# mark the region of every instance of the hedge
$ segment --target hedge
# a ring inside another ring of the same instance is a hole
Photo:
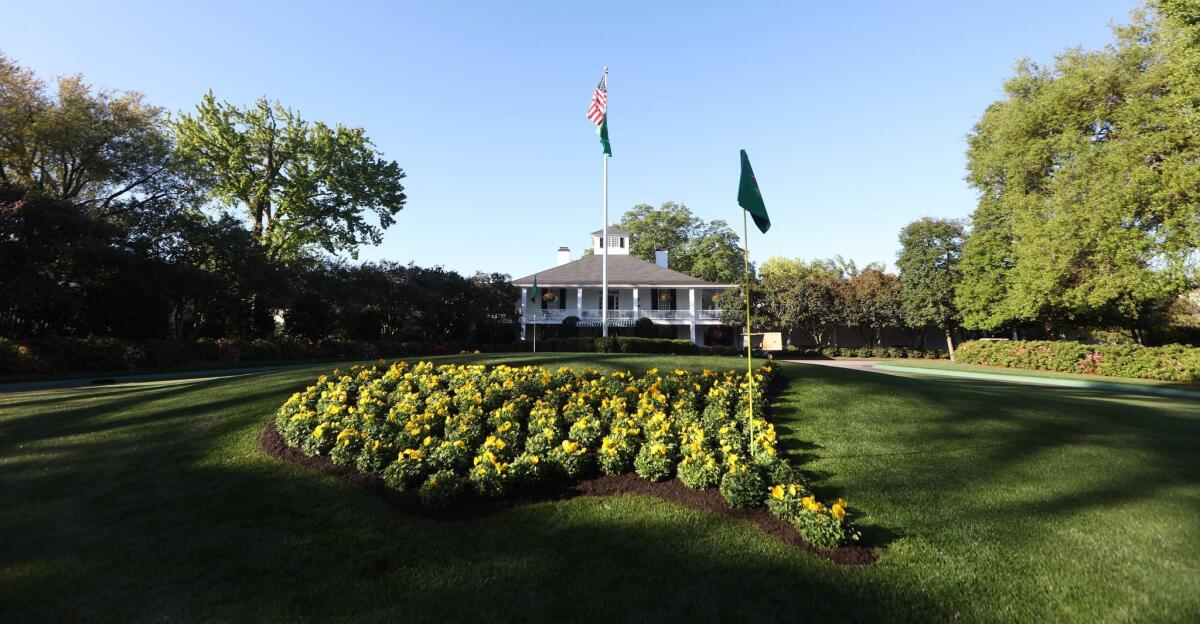
[[[962,344],[956,352],[956,361],[964,363],[1024,369],[1185,382],[1200,381],[1200,348],[1177,345],[1150,347],[1129,344],[1091,345],[1076,342],[1056,341],[973,341]]]
[[[622,336],[612,336],[596,338],[553,338],[537,341],[538,352],[630,353],[689,355],[736,355],[741,351],[735,346],[725,346],[698,345],[686,339],[665,339]],[[515,341],[512,346],[512,351],[529,352],[533,347],[532,341]]]
[[[946,351],[937,349],[920,349],[912,347],[882,347],[876,346],[854,347],[806,346],[802,347],[789,347],[784,351],[787,357],[842,357],[877,358],[932,359],[946,359],[950,356]]]

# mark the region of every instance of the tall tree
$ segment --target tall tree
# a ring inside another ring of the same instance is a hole
[[[745,273],[745,262],[739,236],[724,220],[714,220],[697,227],[689,238],[676,253],[683,256],[677,264],[678,270],[694,277],[716,283],[730,284],[739,282]],[[671,265],[671,254],[667,257]]]
[[[1116,42],[1100,51],[1068,50],[1050,68],[1024,60],[1004,87],[1007,98],[990,105],[968,140],[968,179],[981,193],[961,262],[963,277],[956,301],[967,327],[992,330],[1019,322],[1041,322],[1050,332],[1065,324],[1117,324],[1132,328],[1149,303],[1173,296],[1196,281],[1195,250],[1200,244],[1200,137],[1195,94],[1179,92],[1196,86],[1195,79],[1180,77],[1185,65],[1174,26],[1152,13],[1136,15],[1133,24],[1115,28]]]
[[[961,256],[965,232],[962,223],[956,220],[925,217],[909,224],[901,230],[899,238],[901,246],[897,261],[902,289],[902,311],[906,324],[922,332],[928,326],[943,328],[949,353],[954,359],[953,329],[961,320],[954,302],[954,289],[959,280],[958,262]]]
[[[106,217],[144,209],[165,210],[175,195],[189,188],[177,175],[171,156],[171,143],[163,110],[145,103],[140,93],[94,90],[78,75],[60,78],[52,97],[45,82],[0,54],[0,183],[19,188],[24,192],[86,208],[92,215]]]
[[[821,261],[805,262],[799,259],[780,258],[776,257],[764,263],[761,270],[764,302],[767,311],[766,316],[774,321],[790,340],[790,335],[795,329],[806,333],[816,345],[826,344],[837,326],[844,321],[844,278],[826,263]]]
[[[872,266],[860,271],[844,283],[844,320],[846,324],[858,330],[865,344],[876,345],[881,344],[882,330],[888,327],[900,328],[905,325],[902,310],[901,287],[899,277]]]
[[[622,216],[620,226],[632,235],[630,254],[653,263],[656,250],[667,250],[669,268],[703,279],[719,283],[737,283],[745,273],[739,235],[723,220],[705,221],[697,217],[682,203],[667,201],[657,208],[648,204],[637,204]]]
[[[345,252],[356,258],[358,245],[380,243],[383,230],[393,224],[395,215],[404,207],[406,199],[401,181],[406,176],[396,162],[382,159],[361,128],[332,127],[320,122],[308,123],[292,110],[262,98],[247,109],[219,101],[209,91],[192,114],[182,114],[174,125],[179,152],[198,167],[199,174],[209,183],[213,199],[244,211],[252,230],[273,258],[292,258],[313,247],[332,253]],[[367,213],[374,212],[378,225],[368,222]]]

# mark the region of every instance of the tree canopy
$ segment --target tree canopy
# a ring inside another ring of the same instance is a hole
[[[744,259],[739,235],[723,220],[705,221],[697,217],[682,203],[667,201],[657,208],[649,204],[637,204],[622,215],[620,226],[632,235],[630,254],[650,262],[654,262],[656,249],[668,251],[668,267],[695,277],[717,283],[738,283],[744,274]]]
[[[188,190],[173,165],[171,140],[166,128],[166,115],[162,109],[145,103],[140,93],[93,90],[79,75],[61,77],[52,96],[45,81],[0,54],[0,184],[22,189],[27,193],[84,207],[96,215],[109,216],[142,209],[165,210],[175,194]]]
[[[1196,250],[1200,240],[1200,142],[1195,76],[1184,71],[1195,59],[1176,20],[1152,13],[1139,13],[1131,25],[1115,27],[1116,42],[1100,51],[1067,50],[1049,67],[1023,60],[1004,87],[1006,97],[989,107],[969,138],[968,181],[981,192],[962,257],[962,280],[955,299],[967,327],[992,330],[1015,323],[1039,322],[1051,327],[1065,323],[1135,325],[1149,305],[1180,293],[1196,280]],[[1196,17],[1189,3],[1162,3]]]
[[[394,223],[394,216],[404,207],[406,199],[401,180],[406,176],[397,163],[383,159],[361,129],[305,121],[294,111],[262,98],[247,109],[219,101],[209,91],[192,114],[182,114],[174,124],[179,153],[196,165],[197,175],[206,182],[213,200],[243,210],[254,234],[274,258],[291,258],[315,247],[330,253],[344,252],[356,258],[358,245],[381,243],[382,231]],[[374,212],[378,225],[368,221],[367,213]]]
[[[916,327],[935,326],[946,330],[948,350],[953,353],[951,329],[960,323],[960,316],[954,302],[954,289],[959,280],[959,262],[966,232],[960,221],[925,217],[909,224],[900,231],[899,241],[901,246],[897,261],[901,283],[901,304],[903,315],[908,325]]]

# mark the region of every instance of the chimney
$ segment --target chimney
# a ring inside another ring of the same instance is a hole
[[[557,261],[556,266],[561,266],[570,262],[571,262],[571,257],[570,248],[563,246],[565,247],[559,247],[557,251]]]
[[[668,266],[668,252],[664,250],[655,250],[655,264],[662,267],[667,268]]]

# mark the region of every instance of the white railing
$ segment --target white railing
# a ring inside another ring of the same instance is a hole
[[[590,321],[599,321],[602,317],[602,311],[598,309],[577,309],[563,309],[524,310],[522,322],[527,323],[538,323],[557,324],[569,316],[575,316],[581,320]],[[667,321],[686,322],[692,320],[693,315],[690,310],[622,310],[608,310],[608,317],[610,321],[633,321],[640,317],[648,318],[654,321]],[[695,321],[720,321],[722,317],[722,310],[696,310],[695,315]]]
[[[611,309],[606,312],[609,319],[622,319],[631,320],[636,318],[633,310],[623,310]],[[578,315],[580,319],[601,319],[604,312],[600,309],[584,309],[579,311]]]
[[[692,316],[690,310],[641,310],[641,316],[655,320],[690,320]]]

